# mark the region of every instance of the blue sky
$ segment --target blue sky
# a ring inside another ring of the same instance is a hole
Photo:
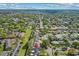
[[[79,9],[79,4],[77,3],[0,3],[0,9]]]

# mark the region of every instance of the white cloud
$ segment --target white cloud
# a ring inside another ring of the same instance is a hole
[[[77,7],[79,7],[79,5],[74,5]]]
[[[8,4],[5,4],[1,3],[0,6],[6,6]]]

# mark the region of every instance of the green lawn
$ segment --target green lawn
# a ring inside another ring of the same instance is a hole
[[[42,56],[47,56],[47,50],[43,48],[39,50],[41,51],[40,52],[39,55]]]
[[[0,44],[0,55],[3,51],[3,47],[4,43]]]
[[[28,45],[29,45],[28,49],[27,50],[26,55],[31,55],[33,46],[34,44],[34,39],[36,38],[32,37],[34,38],[30,38],[32,39],[30,40]]]
[[[31,26],[27,28],[29,29],[26,30],[26,34],[23,40],[23,43],[19,51],[19,56],[24,56],[25,54],[26,49],[23,48],[26,44],[28,41],[32,31],[32,27]]]

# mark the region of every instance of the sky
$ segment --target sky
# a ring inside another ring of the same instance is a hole
[[[0,9],[79,9],[79,4],[77,3],[0,3]]]

